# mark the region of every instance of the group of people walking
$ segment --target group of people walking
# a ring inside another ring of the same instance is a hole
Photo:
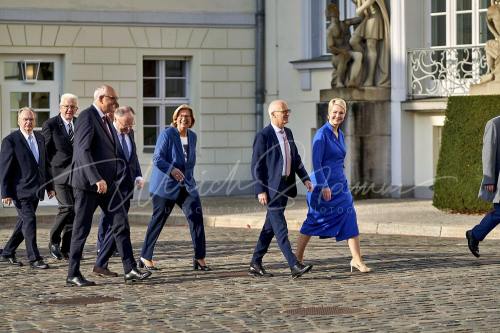
[[[149,188],[153,209],[140,254],[135,261],[131,242],[128,212],[135,187],[142,188],[144,184],[132,129],[136,112],[129,106],[119,106],[117,92],[108,84],[95,89],[93,104],[74,117],[78,109],[78,97],[71,94],[61,95],[60,113],[43,124],[42,133],[34,132],[36,112],[26,106],[18,112],[19,130],[12,132],[3,140],[0,153],[2,202],[6,205],[14,204],[18,213],[17,223],[11,236],[1,251],[0,260],[12,265],[23,265],[16,257],[16,249],[24,239],[30,266],[35,269],[48,269],[38,250],[36,238],[36,210],[46,191],[49,198],[56,196],[59,204],[57,217],[50,233],[49,252],[57,260],[68,260],[67,286],[90,286],[96,284],[85,278],[80,269],[83,250],[90,231],[95,210],[100,207],[102,212],[99,221],[98,250],[93,272],[101,276],[119,276],[108,268],[108,260],[116,253],[122,258],[125,283],[147,279],[158,267],[154,259],[154,248],[167,219],[176,204],[181,208],[188,222],[194,251],[192,263],[194,270],[209,271],[213,269],[206,263],[206,243],[201,202],[194,177],[197,137],[192,128],[195,122],[195,113],[189,105],[180,105],[173,114],[171,125],[161,131],[154,150]],[[352,255],[350,267],[364,273],[372,271],[362,260],[355,208],[344,171],[346,148],[344,135],[340,127],[346,116],[347,108],[345,100],[338,98],[329,101],[327,122],[315,133],[312,145],[312,171],[309,175],[303,164],[290,129],[286,128],[291,112],[285,100],[273,100],[267,109],[271,123],[255,135],[251,167],[258,202],[267,208],[266,217],[251,259],[248,271],[251,276],[268,277],[273,275],[264,267],[263,259],[274,237],[290,268],[292,277],[297,278],[310,271],[313,266],[304,262],[304,252],[311,237],[334,238],[338,241],[346,240]],[[288,199],[297,195],[296,176],[307,189],[308,211],[294,251],[288,237],[287,223],[284,214]],[[484,228],[477,227],[466,234],[471,251],[478,256],[478,242],[484,238]],[[496,186],[487,182],[486,192],[491,193]],[[493,212],[487,219],[489,229],[493,224]]]

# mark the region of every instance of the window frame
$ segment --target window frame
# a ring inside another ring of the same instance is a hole
[[[154,77],[149,77],[142,75],[142,80],[156,78],[158,79],[158,97],[144,97],[144,86],[143,84],[142,97],[143,101],[142,110],[144,116],[144,108],[149,107],[157,107],[156,124],[152,125],[150,124],[146,125],[143,120],[142,129],[143,152],[148,153],[154,152],[155,145],[147,145],[145,141],[145,128],[156,128],[156,139],[157,139],[161,131],[170,124],[165,117],[168,115],[167,107],[176,107],[181,104],[190,104],[190,84],[191,86],[190,77],[191,62],[189,57],[150,57],[144,56],[141,64],[143,67],[144,61],[156,61],[158,68],[158,76]],[[166,83],[168,79],[178,79],[184,77],[185,81],[184,89],[185,91],[185,97],[166,97]],[[165,72],[167,61],[182,61],[184,64],[184,76],[182,77],[168,77]]]
[[[480,8],[481,0],[471,0],[471,10],[457,10],[457,0],[446,0],[446,8],[445,12],[440,12],[432,13],[432,0],[428,0],[429,16],[430,17],[428,26],[430,30],[429,38],[430,48],[439,47],[454,47],[473,46],[486,45],[480,42],[480,26],[479,28],[481,14],[487,11],[487,8]],[[466,14],[471,13],[472,36],[470,44],[457,44],[457,25],[458,21],[457,16],[461,14]],[[446,41],[445,45],[432,45],[432,38],[431,21],[434,16],[446,16]]]

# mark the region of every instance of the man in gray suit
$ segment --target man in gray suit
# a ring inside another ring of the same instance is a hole
[[[472,229],[466,232],[466,237],[468,241],[468,246],[471,252],[474,256],[479,257],[479,242],[483,240],[500,222],[500,192],[499,188],[500,156],[500,116],[497,116],[486,123],[483,141],[482,159],[483,171],[483,177],[478,197],[494,204],[494,209],[485,215],[481,222]]]

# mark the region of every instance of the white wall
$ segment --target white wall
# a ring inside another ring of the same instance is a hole
[[[311,129],[316,128],[316,115],[320,89],[330,89],[330,81],[331,69],[320,69],[311,71],[311,90],[302,90],[300,84],[300,72],[292,67],[291,61],[303,59],[305,45],[301,37],[304,26],[303,5],[302,1],[296,0],[292,1],[282,0],[266,1],[266,75],[267,103],[278,98],[287,100],[292,111],[290,122],[287,126],[293,130],[295,140],[301,152],[301,156],[309,173],[311,169]],[[264,125],[270,123],[266,112],[264,119]],[[305,194],[305,190],[299,186],[299,193]]]
[[[64,73],[61,93],[70,92],[79,96],[80,110],[91,104],[94,89],[104,83],[112,85],[120,95],[120,105],[129,105],[138,111],[136,118],[136,141],[143,172],[147,174],[151,164],[151,154],[143,153],[142,78],[142,61],[143,57],[185,57],[190,60],[190,99],[198,118],[194,130],[199,134],[196,176],[199,182],[225,180],[233,169],[232,181],[251,180],[250,167],[251,148],[255,131],[254,99],[255,81],[255,27],[200,27],[101,25],[28,24],[19,23],[0,24],[0,55],[17,55],[22,59],[24,55],[50,54],[62,56]],[[206,10],[211,2],[213,11],[222,1],[206,1],[196,10]],[[247,1],[235,1],[235,6],[240,3],[241,9],[252,10]],[[183,1],[183,8],[187,11],[194,1]]]

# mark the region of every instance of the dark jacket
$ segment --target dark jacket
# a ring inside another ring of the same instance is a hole
[[[257,133],[253,145],[253,151],[251,169],[253,179],[255,183],[255,194],[267,192],[269,199],[273,199],[278,193],[278,188],[280,184],[282,175],[282,170],[284,161],[279,142],[274,129],[271,124]],[[290,129],[284,128],[290,146],[291,162],[291,170],[290,175],[286,181],[286,187],[284,194],[290,197],[295,197],[297,193],[295,173],[304,182],[309,179],[307,172],[304,167],[294,141],[292,133]]]
[[[64,123],[60,115],[58,115],[47,120],[42,127],[42,133],[45,139],[48,160],[51,168],[51,173],[54,178],[54,184],[68,184],[69,180],[69,175],[71,171],[71,166],[73,154],[73,145],[70,141],[70,139]],[[76,118],[73,118],[73,124],[76,124]]]
[[[112,193],[115,189],[115,182],[118,178],[117,173],[117,166],[118,154],[117,147],[118,139],[111,123],[106,120],[111,134],[106,128],[96,108],[93,105],[81,112],[75,125],[75,129],[72,168],[70,179],[71,186],[78,189],[90,191],[97,191],[96,181],[105,180],[107,184],[108,190]]]
[[[118,146],[118,176],[119,188],[124,196],[131,196],[131,192],[133,192],[135,184],[135,179],[138,177],[142,177],[140,166],[137,155],[136,146],[134,138],[134,133],[132,129],[128,135],[131,141],[131,145],[132,147],[130,155],[130,159],[127,161],[120,140]],[[120,135],[117,133],[118,138],[121,140]],[[114,125],[113,128],[115,130]]]
[[[38,199],[43,200],[45,190],[49,191],[54,190],[46,154],[44,137],[39,132],[34,132],[34,136],[37,142],[39,153],[39,163],[37,163],[29,146],[21,131],[18,130],[13,132],[3,139],[1,146],[0,157],[0,168],[1,192],[2,198],[10,197],[15,200],[30,199]]]

